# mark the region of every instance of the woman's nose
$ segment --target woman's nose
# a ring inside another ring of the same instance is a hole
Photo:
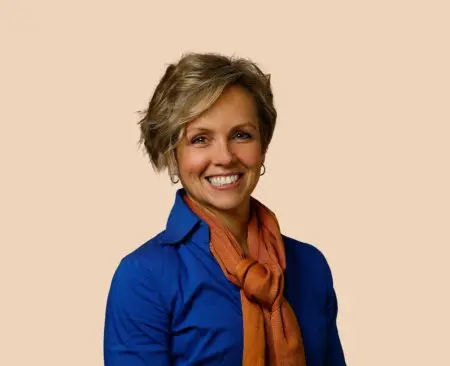
[[[217,165],[228,165],[232,163],[235,159],[235,156],[228,143],[229,142],[221,142],[216,145],[216,146],[213,153],[213,162]]]

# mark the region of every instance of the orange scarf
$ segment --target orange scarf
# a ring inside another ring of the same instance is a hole
[[[286,265],[284,246],[276,216],[266,207],[255,199],[251,198],[252,212],[248,227],[247,241],[249,252],[249,257],[245,257],[241,247],[231,232],[217,217],[203,209],[193,201],[185,194],[185,200],[194,213],[207,223],[210,229],[210,249],[227,279],[240,288],[243,318],[244,349],[243,356],[243,366],[302,366],[306,365],[303,343],[300,329],[294,312],[283,295],[284,285],[284,272]]]

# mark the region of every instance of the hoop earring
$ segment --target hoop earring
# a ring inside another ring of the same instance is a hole
[[[266,170],[264,163],[262,165],[262,170],[263,170],[261,174],[260,172],[260,176],[263,176],[265,174]]]
[[[179,177],[175,174],[171,175],[170,174],[170,179],[173,184],[175,184],[179,182]],[[175,176],[176,178],[176,179],[174,178]]]

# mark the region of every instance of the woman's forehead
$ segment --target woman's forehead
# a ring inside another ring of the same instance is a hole
[[[258,126],[257,114],[253,99],[246,91],[239,87],[231,87],[223,92],[223,93],[212,105],[192,121],[188,123],[186,127],[189,131],[194,130],[214,130],[222,128],[229,128],[244,127],[253,128]]]

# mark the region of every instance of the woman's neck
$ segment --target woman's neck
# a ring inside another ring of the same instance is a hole
[[[246,203],[232,210],[226,211],[213,209],[209,208],[222,222],[231,232],[241,246],[243,250],[246,255],[248,254],[247,242],[248,224],[250,212],[250,199]]]
[[[249,212],[249,208],[247,207],[244,209],[238,210],[241,212],[215,212],[215,213],[223,223],[224,223],[244,249],[245,252],[246,246],[248,228]]]

